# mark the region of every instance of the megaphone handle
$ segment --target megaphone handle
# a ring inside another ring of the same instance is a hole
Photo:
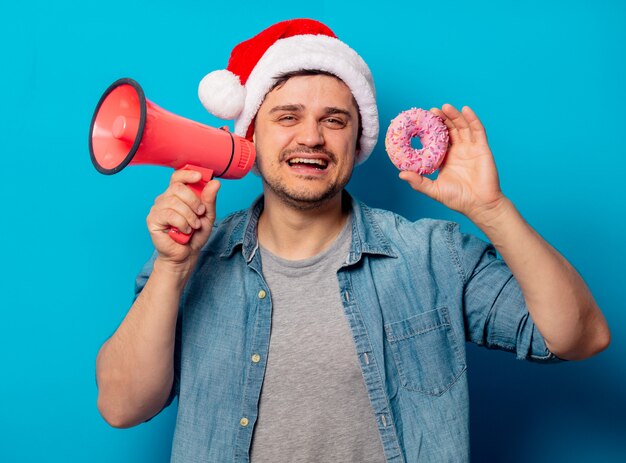
[[[197,166],[187,164],[181,168],[184,170],[192,170],[200,172],[202,175],[202,179],[195,183],[187,185],[199,198],[205,186],[213,177],[213,170]],[[193,230],[190,234],[185,234],[175,227],[171,227],[168,234],[173,240],[180,244],[187,244],[190,240],[193,234]]]

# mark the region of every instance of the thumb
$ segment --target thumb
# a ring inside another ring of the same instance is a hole
[[[217,193],[221,185],[219,181],[214,179],[207,183],[202,191],[200,198],[204,204],[206,208],[206,217],[213,221],[216,215],[216,201]]]
[[[201,193],[200,198],[206,209],[205,213],[200,218],[201,223],[202,225],[200,229],[195,231],[192,237],[191,245],[195,249],[200,249],[206,242],[211,234],[212,228],[216,218],[216,201],[217,193],[220,187],[220,182],[216,180],[210,180],[205,186]]]
[[[399,175],[400,178],[408,183],[413,189],[426,195],[433,199],[438,200],[438,190],[436,186],[434,181],[424,176],[420,175],[415,172],[407,171],[402,171]]]

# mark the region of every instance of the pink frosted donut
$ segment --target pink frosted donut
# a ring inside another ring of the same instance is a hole
[[[385,146],[390,159],[398,169],[413,171],[421,175],[433,173],[440,165],[447,151],[449,139],[447,127],[440,117],[428,111],[417,108],[413,108],[401,113],[391,121],[386,135]],[[423,148],[418,150],[411,147],[411,141],[412,137],[419,137]]]

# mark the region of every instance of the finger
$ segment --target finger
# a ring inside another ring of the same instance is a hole
[[[438,200],[438,191],[435,182],[426,177],[420,175],[415,172],[406,171],[402,171],[399,175],[401,179],[406,181],[413,189],[426,195],[433,199]]]
[[[193,228],[197,229],[201,227],[200,216],[203,214],[199,214],[191,208],[189,204],[183,201],[178,196],[168,196],[158,203],[158,207],[164,209],[171,209],[182,215]]]
[[[206,206],[206,213],[202,216],[200,218],[202,226],[193,236],[190,243],[193,248],[200,249],[206,242],[212,230],[216,215],[216,196],[221,184],[216,180],[210,180],[202,191],[201,197]]]
[[[442,106],[442,110],[457,130],[459,135],[460,141],[471,141],[471,132],[467,121],[461,112],[458,111],[455,107],[450,104],[445,104]]]
[[[171,184],[166,191],[165,197],[174,196],[176,197],[189,206],[196,214],[201,215],[205,213],[205,207],[200,199],[187,185],[180,182],[176,182]]]
[[[167,208],[163,209],[153,208],[148,217],[148,225],[150,230],[155,231],[169,231],[170,228],[174,227],[186,234],[192,233],[193,229],[185,217],[177,212],[176,210]]]
[[[192,183],[196,183],[202,179],[202,174],[197,171],[185,169],[180,169],[175,171],[172,175],[170,179],[170,185],[178,182],[187,184]]]
[[[444,112],[437,108],[431,108],[431,112],[435,113],[438,116],[442,118],[448,130],[450,141],[453,144],[459,143],[461,140],[458,130],[454,125],[454,124],[448,117]]]
[[[447,116],[438,108],[434,107],[430,109],[430,112],[440,117],[445,121],[446,118],[447,120]]]
[[[221,186],[220,182],[215,179],[207,183],[203,190],[201,194],[201,201],[205,204],[206,208],[206,215],[214,219],[216,214],[216,199],[218,191]]]
[[[487,138],[485,129],[481,122],[473,110],[468,106],[464,106],[462,109],[463,114],[468,122],[471,132],[472,141],[478,143],[487,143]]]

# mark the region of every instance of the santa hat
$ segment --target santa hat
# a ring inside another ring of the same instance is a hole
[[[358,105],[361,117],[362,131],[357,164],[363,162],[371,154],[377,141],[379,126],[373,79],[367,64],[355,51],[339,40],[329,28],[320,22],[309,19],[295,19],[277,23],[250,39],[239,44],[233,49],[226,69],[214,71],[205,76],[200,83],[198,92],[200,100],[210,113],[222,119],[235,119],[234,133],[251,140],[254,129],[253,120],[266,95],[270,91],[281,74],[302,70],[316,70],[328,72],[340,78],[350,89]]]

